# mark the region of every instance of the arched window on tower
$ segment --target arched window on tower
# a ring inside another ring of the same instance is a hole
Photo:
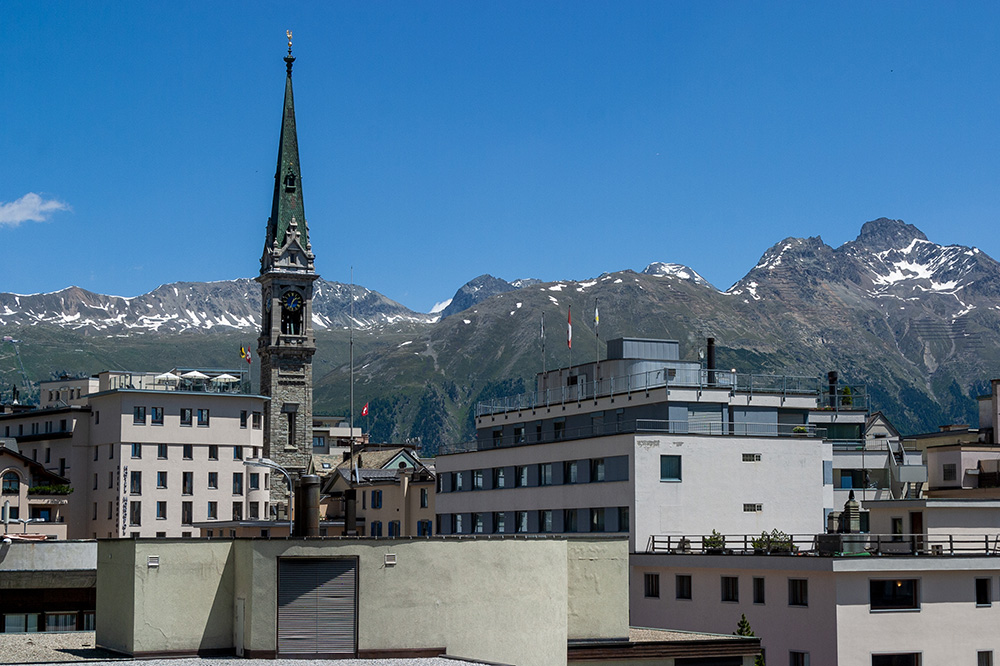
[[[290,171],[285,174],[284,183],[286,192],[294,192],[296,188],[296,178],[295,174]]]

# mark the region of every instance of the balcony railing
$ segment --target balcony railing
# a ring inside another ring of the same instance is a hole
[[[839,386],[831,400],[828,386],[816,377],[752,374],[704,370],[687,372],[665,368],[660,370],[590,381],[479,402],[475,409],[476,417],[525,410],[651,390],[665,387],[708,389],[721,388],[745,394],[767,394],[783,396],[816,396],[818,408],[840,411],[867,411],[869,403],[867,392],[864,386]]]
[[[942,556],[1000,556],[1000,533],[984,534],[810,534],[782,535],[782,539],[772,539],[762,535],[745,534],[679,535],[654,535],[649,538],[646,553],[749,555],[747,554],[787,554],[829,556],[841,554],[855,556],[875,555],[882,556],[906,556],[919,555]]]

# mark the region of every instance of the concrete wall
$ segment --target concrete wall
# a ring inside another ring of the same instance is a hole
[[[246,651],[271,655],[276,649],[277,557],[354,557],[358,558],[359,619],[358,647],[360,651],[446,648],[450,655],[521,665],[565,663],[568,638],[624,638],[627,634],[627,543],[625,539],[474,539],[324,540],[320,539],[197,541],[193,540],[106,540],[99,543],[98,645],[134,654],[232,649],[241,628]],[[234,607],[242,601],[245,621],[242,627],[234,627]],[[395,554],[396,565],[385,566],[385,554]],[[150,555],[159,556],[159,567],[148,567]]]
[[[5,544],[0,544],[0,571],[93,571],[96,567],[97,543],[93,541],[47,541],[38,543],[24,542]]]
[[[569,639],[598,638],[618,639],[629,635],[628,613],[616,609],[627,609],[629,604],[628,574],[628,554],[625,538],[616,540],[583,540],[575,539],[567,541],[568,573],[568,602],[567,633]]]
[[[100,540],[98,551],[97,642],[100,646],[133,654],[231,650],[233,646],[233,597],[235,564],[231,541],[196,541],[153,540]],[[159,566],[149,567],[149,557],[159,557]]]

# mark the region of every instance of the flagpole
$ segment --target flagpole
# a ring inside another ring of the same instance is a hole
[[[570,359],[569,368],[573,367],[572,337],[571,309],[569,305],[568,312],[567,342],[570,354]]]
[[[594,386],[595,398],[598,390],[599,375],[600,353],[599,321],[599,314],[598,299],[595,297],[595,313],[594,317],[596,342],[596,360],[594,376]]]
[[[351,445],[351,454],[353,459],[355,452],[353,428],[354,404],[354,338],[353,333],[354,305],[353,290],[354,286],[353,273],[353,266],[351,266],[350,271],[351,282],[349,295],[350,297],[350,320],[349,324],[350,332],[350,401],[349,424],[349,433]]]
[[[544,311],[541,314],[541,327],[540,331],[541,345],[541,349],[542,371],[543,379],[546,372],[545,345],[544,317]]]

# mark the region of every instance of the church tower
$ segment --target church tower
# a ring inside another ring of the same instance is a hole
[[[316,350],[312,324],[313,283],[317,279],[304,210],[293,101],[291,32],[289,34],[284,101],[271,214],[267,224],[266,237],[258,280],[262,290],[262,323],[258,344],[261,394],[271,398],[265,405],[264,455],[283,467],[294,477],[307,469],[312,449],[312,358]],[[272,512],[287,502],[286,482],[280,474],[272,474],[271,500]]]

